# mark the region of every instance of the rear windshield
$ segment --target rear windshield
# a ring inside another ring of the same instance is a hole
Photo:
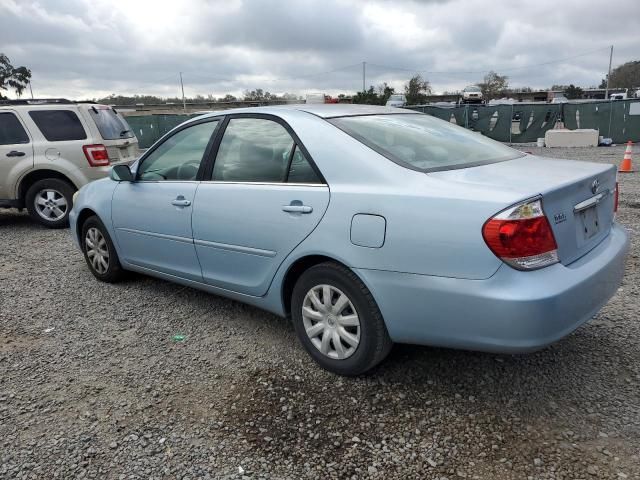
[[[131,138],[134,136],[133,132],[124,117],[109,107],[91,107],[89,110],[90,114],[96,125],[101,135],[104,140],[113,140],[118,139]]]
[[[392,114],[390,115],[372,115],[335,118],[328,120],[333,124],[364,144],[391,160],[408,168],[423,171],[434,171],[468,167],[518,158],[524,154],[480,134],[425,114]]]

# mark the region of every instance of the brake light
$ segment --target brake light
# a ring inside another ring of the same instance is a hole
[[[107,150],[105,146],[101,144],[97,144],[93,145],[85,145],[82,147],[86,158],[91,167],[95,167],[104,166],[108,166],[110,163]]]
[[[614,213],[616,213],[618,209],[619,199],[619,186],[618,182],[615,183],[614,196]]]
[[[540,199],[535,199],[511,207],[497,214],[485,223],[482,230],[484,240],[495,255],[512,267],[521,270],[532,270],[544,267],[558,262],[557,245],[550,225],[544,213]]]

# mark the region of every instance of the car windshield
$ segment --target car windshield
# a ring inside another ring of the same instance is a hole
[[[100,133],[104,140],[112,140],[130,138],[134,136],[133,132],[124,118],[118,113],[111,108],[107,107],[91,107],[89,111]]]
[[[405,100],[405,96],[401,94],[394,94],[390,96],[390,100],[397,101],[403,101]]]
[[[418,114],[369,115],[333,118],[328,121],[364,144],[396,163],[415,170],[428,171],[446,170],[502,161],[520,157],[524,154],[480,134],[428,115]]]
[[[465,88],[464,91],[469,92],[481,92],[481,90],[479,87],[475,86],[469,86]]]

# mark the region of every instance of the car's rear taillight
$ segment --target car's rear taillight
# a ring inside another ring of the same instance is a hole
[[[89,163],[91,167],[108,166],[110,163],[107,150],[105,146],[101,144],[95,144],[93,145],[85,145],[82,147],[86,158]]]
[[[541,200],[537,198],[511,207],[497,214],[485,223],[482,231],[484,240],[493,253],[507,264],[519,270],[532,270],[544,267],[558,262],[557,245],[550,225],[543,211]]]
[[[618,182],[616,182],[614,192],[614,213],[616,213],[618,209],[619,201],[619,186]]]

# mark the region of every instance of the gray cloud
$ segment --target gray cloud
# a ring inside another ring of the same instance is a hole
[[[454,90],[481,79],[485,70],[495,69],[508,75],[513,86],[547,87],[555,83],[573,83],[585,86],[597,85],[606,72],[608,58],[607,45],[615,44],[614,65],[637,58],[636,0],[612,0],[605,7],[593,0],[547,1],[527,2],[467,0],[446,1],[382,0],[363,2],[356,0],[247,0],[162,2],[147,0],[0,0],[0,48],[15,64],[31,67],[36,95],[84,98],[112,93],[178,95],[178,72],[184,72],[187,94],[220,95],[259,87],[277,93],[318,91],[353,93],[362,87],[361,61],[367,61],[367,85],[386,81],[398,88],[419,69],[437,91]],[[576,57],[547,65],[539,64],[567,57]]]

